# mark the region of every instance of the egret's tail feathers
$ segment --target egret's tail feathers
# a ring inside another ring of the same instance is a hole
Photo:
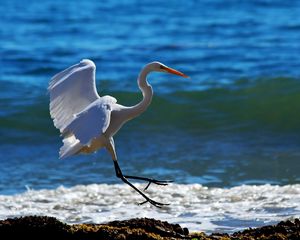
[[[79,151],[83,146],[78,139],[76,139],[74,135],[70,135],[66,137],[63,140],[64,145],[60,148],[60,150],[59,155],[60,159],[66,158],[73,155],[77,154]]]

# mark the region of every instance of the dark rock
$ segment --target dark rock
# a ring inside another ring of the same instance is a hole
[[[287,239],[292,240],[300,240],[300,220],[296,219],[293,221],[283,221],[277,224],[254,229],[250,228],[242,231],[231,234],[223,233],[215,233],[208,235],[202,232],[190,233],[187,228],[183,228],[178,224],[171,224],[165,221],[145,218],[139,218],[121,221],[115,221],[104,224],[79,224],[69,225],[61,222],[55,218],[44,216],[29,216],[25,217],[9,219],[0,221],[0,239],[19,239],[20,237],[27,239],[37,239],[50,238],[74,240],[82,239],[87,240],[101,239],[102,240],[136,240],[141,239],[145,240],[168,239],[218,240],[237,240],[241,239],[246,240],[255,240],[259,239],[264,240],[283,240]]]
[[[18,233],[22,236],[63,236],[63,237],[68,235],[67,233],[71,228],[70,226],[61,222],[54,217],[38,216],[28,216],[24,217],[10,219],[0,221],[0,239],[2,239],[2,236],[16,236]]]
[[[237,237],[238,239],[242,237],[247,237],[250,239],[290,239],[300,239],[300,223],[299,219],[295,219],[294,221],[286,220],[288,221],[283,221],[275,225],[264,226],[260,228],[252,229],[248,229],[241,232],[237,232],[232,235],[233,237]]]
[[[178,224],[171,224],[165,221],[155,220],[156,219],[142,218],[136,218],[138,219],[133,219],[121,221],[114,221],[106,224],[109,226],[118,227],[139,228],[143,229],[147,232],[151,232],[157,234],[158,234],[163,237],[183,237],[189,234],[188,229],[184,229]]]
[[[79,240],[80,239],[91,240],[95,239],[108,240],[112,239],[116,240],[127,239],[133,240],[140,239],[150,240],[161,239],[183,239],[188,238],[188,229],[183,229],[177,224],[172,224],[158,220],[144,218],[110,222],[106,224],[81,224],[67,225],[52,217],[40,216],[28,216],[26,217],[8,219],[0,221],[0,239],[5,239],[1,236],[9,236],[9,239],[14,239],[21,235],[22,237],[32,239],[39,239],[47,237],[72,240],[73,239]]]

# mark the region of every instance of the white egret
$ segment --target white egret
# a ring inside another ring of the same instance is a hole
[[[63,145],[60,149],[59,154],[60,158],[64,158],[81,153],[91,153],[103,147],[107,149],[111,156],[115,167],[116,176],[135,190],[146,200],[140,204],[148,202],[157,207],[160,207],[165,204],[154,201],[132,184],[128,179],[134,179],[148,181],[145,191],[151,183],[162,185],[166,185],[172,181],[164,180],[159,180],[143,177],[123,175],[118,163],[113,136],[122,126],[126,122],[136,117],[145,111],[148,107],[152,100],[153,92],[151,85],[147,82],[147,75],[151,72],[164,72],[178,75],[184,77],[188,76],[159,62],[153,62],[146,65],[140,73],[137,82],[140,89],[143,95],[143,100],[134,106],[129,107],[118,104],[116,98],[109,96],[99,96],[96,89],[95,78],[96,67],[92,60],[84,59],[78,63],[55,75],[51,80],[48,88],[50,95],[50,114],[53,119],[55,127],[59,129],[63,138]]]

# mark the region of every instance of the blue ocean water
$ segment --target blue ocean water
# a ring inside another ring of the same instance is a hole
[[[220,1],[146,1],[141,4],[136,1],[42,1],[27,0],[26,7],[20,1],[3,1],[1,5],[0,49],[1,53],[0,82],[0,144],[1,169],[0,174],[0,193],[7,194],[24,191],[26,185],[35,189],[50,188],[61,185],[71,186],[81,183],[117,183],[110,157],[104,151],[88,156],[81,156],[65,161],[58,161],[58,150],[61,144],[58,131],[54,128],[48,112],[49,97],[46,90],[49,80],[53,75],[84,58],[91,58],[97,64],[97,83],[100,94],[107,94],[117,97],[120,104],[131,105],[141,100],[141,94],[136,84],[136,78],[143,65],[154,60],[158,60],[191,76],[188,80],[164,74],[152,74],[149,79],[154,89],[155,95],[152,105],[145,114],[125,125],[115,138],[121,165],[126,172],[170,178],[180,183],[199,183],[211,186],[225,187],[251,183],[294,184],[300,181],[299,175],[300,89],[299,75],[300,63],[300,20],[299,16],[300,6],[299,1]]]
[[[132,105],[141,100],[142,96],[136,84],[138,73],[145,64],[152,61],[159,61],[188,75],[190,80],[155,72],[148,78],[154,89],[154,99],[147,112],[126,124],[114,138],[121,167],[126,174],[151,176],[157,178],[172,179],[179,184],[196,184],[224,189],[244,185],[292,185],[300,183],[300,73],[300,1],[263,0],[245,1],[230,0],[178,1],[116,1],[42,1],[26,0],[26,7],[23,2],[15,0],[2,0],[0,11],[0,195],[21,194],[29,190],[55,189],[60,186],[73,187],[82,184],[113,184],[120,183],[116,177],[110,156],[103,150],[89,156],[78,156],[64,160],[58,160],[58,151],[62,143],[49,115],[49,96],[47,92],[48,82],[53,75],[85,58],[93,60],[97,66],[97,87],[100,95],[113,95],[122,105]],[[231,214],[227,221],[233,223]],[[292,215],[289,208],[285,215]]]

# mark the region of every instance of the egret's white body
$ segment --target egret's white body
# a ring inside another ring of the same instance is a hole
[[[129,107],[118,104],[116,98],[109,96],[99,96],[96,89],[95,76],[96,66],[91,60],[83,59],[80,63],[76,64],[57,74],[52,78],[48,88],[50,95],[50,114],[53,119],[55,127],[59,129],[63,138],[63,145],[59,151],[60,158],[64,158],[81,153],[89,153],[94,152],[103,147],[109,151],[114,162],[117,176],[136,190],[149,202],[155,206],[164,205],[154,201],[146,196],[126,179],[130,178],[149,181],[147,189],[151,182],[162,185],[166,185],[168,181],[161,181],[147,178],[123,175],[118,164],[113,137],[125,122],[137,116],[146,110],[152,100],[153,92],[151,85],[147,82],[147,74],[153,71],[166,72],[179,75],[187,78],[187,76],[158,62],[153,62],[146,65],[142,70],[138,78],[138,85],[142,92],[143,96],[143,100],[134,106]]]

